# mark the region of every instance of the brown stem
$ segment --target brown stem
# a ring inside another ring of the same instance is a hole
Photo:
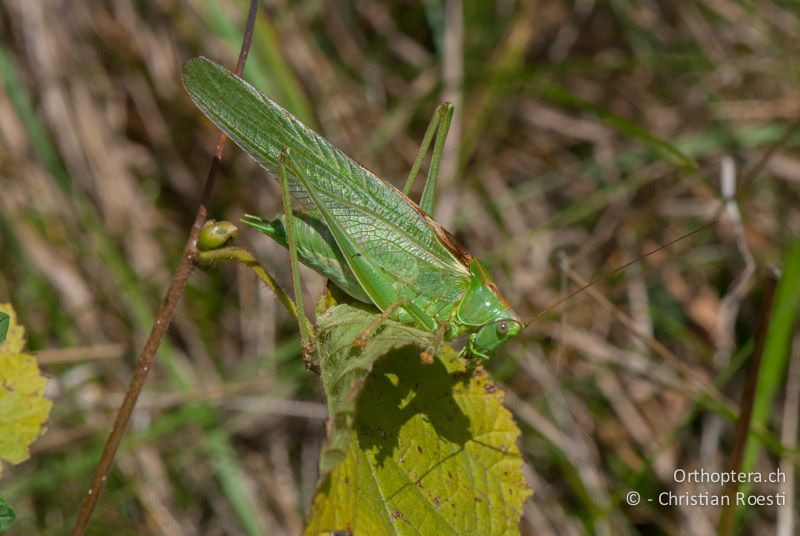
[[[88,492],[82,504],[75,523],[70,536],[83,536],[87,528],[126,428],[160,344],[171,321],[188,279],[194,267],[197,254],[197,241],[207,214],[207,207],[213,188],[221,157],[224,150],[225,134],[221,132],[209,170],[202,197],[195,219],[175,273],[160,307],[154,324],[139,357],[132,377],[97,466]],[[237,76],[241,76],[250,47],[255,19],[257,4],[256,0],[251,0],[243,39],[236,70]]]
[[[751,428],[751,420],[757,384],[767,332],[771,316],[778,278],[777,274],[774,272],[769,274],[763,301],[760,321],[756,337],[756,346],[740,404],[740,413],[734,437],[734,442],[729,464],[729,470],[735,473],[741,472],[747,441]],[[721,513],[717,532],[718,536],[730,536],[734,533],[737,502],[733,500],[739,487],[739,482],[735,480],[726,486],[725,493],[728,499],[723,508]]]

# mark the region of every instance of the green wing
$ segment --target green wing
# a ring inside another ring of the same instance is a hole
[[[453,248],[445,246],[446,233],[403,194],[345,155],[282,108],[222,67],[204,58],[196,58],[184,64],[183,79],[185,87],[201,111],[267,170],[274,173],[277,160],[285,148],[290,149],[292,160],[312,183],[317,197],[345,228],[349,237],[365,255],[374,260],[395,283],[398,292],[409,297],[421,297],[425,303],[452,304],[464,291],[470,276],[468,266]],[[291,182],[292,196],[308,211],[315,212],[316,208],[305,190],[294,178]]]
[[[309,214],[295,213],[293,219],[298,260],[330,280],[341,289],[357,300],[368,304],[372,303],[368,296],[358,282],[337,246],[332,234],[323,221],[316,218]],[[271,220],[252,215],[246,215],[240,220],[245,224],[257,229],[283,246],[287,248],[287,241],[284,215]]]

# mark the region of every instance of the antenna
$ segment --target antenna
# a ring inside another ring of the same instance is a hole
[[[567,296],[556,301],[548,306],[523,324],[523,329],[526,329],[529,325],[533,323],[555,308],[598,283],[624,270],[632,265],[645,259],[650,256],[671,246],[678,242],[690,237],[715,225],[720,220],[714,220],[706,224],[654,249],[635,259],[611,271],[592,280],[587,284],[571,292]]]

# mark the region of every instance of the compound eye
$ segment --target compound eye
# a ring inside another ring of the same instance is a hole
[[[496,329],[498,334],[502,336],[504,336],[508,333],[509,327],[508,322],[506,321],[502,321],[497,324],[497,328]]]

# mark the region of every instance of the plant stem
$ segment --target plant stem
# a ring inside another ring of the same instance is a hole
[[[201,200],[194,222],[171,283],[167,290],[148,338],[141,352],[124,398],[119,409],[92,479],[91,485],[79,511],[71,536],[84,536],[110,470],[115,456],[149,371],[154,361],[157,350],[168,328],[194,266],[197,255],[197,241],[208,211],[207,206],[212,193],[216,175],[223,152],[226,135],[221,132],[210,167]],[[250,0],[248,16],[236,70],[237,76],[241,76],[250,47],[258,2]]]
[[[756,345],[740,403],[740,412],[734,436],[733,448],[730,457],[728,469],[733,473],[739,473],[742,468],[747,442],[751,429],[751,422],[758,378],[761,367],[763,352],[771,317],[779,275],[772,271],[767,277],[766,286],[759,325],[756,337]],[[729,499],[723,506],[720,516],[717,536],[730,536],[735,532],[737,504],[734,499],[739,488],[739,482],[734,480],[725,487],[724,492]]]

